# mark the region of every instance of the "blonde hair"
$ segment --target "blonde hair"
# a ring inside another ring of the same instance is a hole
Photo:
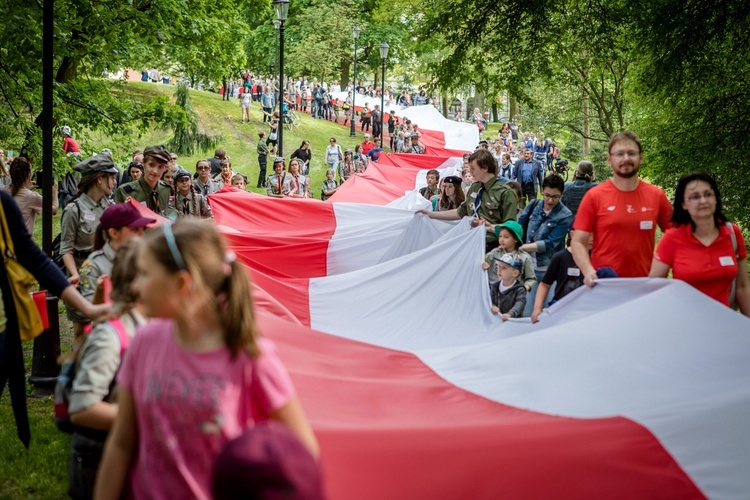
[[[171,228],[176,249],[187,271],[192,277],[197,287],[205,291],[208,303],[213,304],[223,332],[224,341],[233,358],[243,349],[252,357],[257,356],[260,352],[256,341],[258,334],[254,318],[254,306],[250,289],[249,277],[243,266],[227,253],[224,240],[212,224],[196,219],[179,219]],[[141,243],[169,273],[175,274],[182,270],[170,248],[164,231],[156,230],[148,232]]]

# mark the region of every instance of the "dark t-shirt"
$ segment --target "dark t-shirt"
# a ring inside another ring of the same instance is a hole
[[[553,298],[554,302],[559,300],[579,287],[583,285],[583,275],[574,260],[572,255],[568,249],[564,249],[554,254],[541,282],[550,285],[556,282],[555,292]]]
[[[215,157],[213,157],[208,159],[209,164],[210,162],[211,171],[211,175],[212,177],[216,175],[221,174],[221,170],[220,161],[222,161]]]
[[[377,162],[381,153],[383,152],[383,148],[374,147],[376,148],[371,149],[367,154],[371,159],[372,161]]]
[[[299,148],[293,152],[290,158],[292,159],[297,158],[304,163],[308,162],[311,158],[311,149],[306,149]]]

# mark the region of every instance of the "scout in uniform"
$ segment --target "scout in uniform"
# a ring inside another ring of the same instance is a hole
[[[339,163],[339,170],[340,182],[342,185],[348,178],[358,170],[353,159],[353,154],[351,149],[346,149],[344,153],[344,160]]]
[[[184,217],[191,216],[203,218],[213,218],[212,212],[206,198],[202,195],[196,193],[191,183],[191,174],[187,171],[183,169],[179,169],[173,176],[173,180],[175,184],[174,207],[177,212],[179,217]]]
[[[83,263],[80,268],[79,292],[89,301],[99,303],[103,302],[107,297],[95,297],[100,277],[111,275],[114,258],[118,249],[129,241],[140,238],[147,225],[155,223],[155,219],[142,217],[136,208],[129,204],[122,203],[109,206],[102,214],[95,239],[95,246],[98,250],[93,251]]]
[[[494,231],[494,226],[509,220],[516,220],[517,210],[517,202],[515,193],[497,178],[497,162],[489,151],[485,149],[479,149],[470,156],[469,163],[471,173],[475,181],[468,190],[465,201],[457,209],[437,212],[421,211],[433,219],[446,220],[458,220],[466,216],[474,217],[473,225],[484,224],[489,227],[486,236],[486,253],[497,247],[498,239]]]
[[[281,198],[289,195],[292,190],[292,176],[285,172],[284,158],[280,157],[276,157],[273,166],[275,173],[269,176],[267,183],[267,195],[269,196]]]
[[[94,237],[101,216],[111,204],[108,197],[115,188],[117,171],[110,156],[100,154],[91,157],[74,166],[74,170],[80,173],[81,177],[78,186],[78,194],[66,205],[61,221],[60,254],[67,270],[71,284],[78,285],[80,280],[79,269],[85,260],[94,249]],[[90,321],[76,310],[69,307],[66,314],[74,325],[74,333],[77,340],[82,336],[84,325]]]
[[[146,206],[155,213],[167,217],[177,215],[170,206],[171,186],[165,182],[160,180],[171,160],[171,155],[163,145],[147,147],[143,153],[144,159],[143,165],[145,174],[138,180],[123,185],[118,188],[115,195],[115,201],[119,203],[131,198]]]
[[[208,160],[199,160],[196,164],[196,169],[197,179],[192,183],[196,193],[203,195],[205,197],[220,190],[224,187],[222,182],[211,178],[211,167]]]

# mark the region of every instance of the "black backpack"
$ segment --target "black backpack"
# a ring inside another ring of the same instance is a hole
[[[53,261],[61,271],[62,271],[64,275],[67,271],[67,269],[60,253],[61,243],[61,233],[59,233],[52,242],[51,253],[51,257]],[[77,201],[73,200],[68,204],[73,204],[77,207],[80,217],[80,207],[77,206]]]

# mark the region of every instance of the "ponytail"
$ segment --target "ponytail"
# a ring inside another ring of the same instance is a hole
[[[254,317],[254,304],[251,293],[249,277],[244,267],[237,262],[234,254],[226,251],[224,240],[213,225],[201,220],[192,218],[181,218],[171,226],[165,226],[163,230],[148,231],[141,242],[141,246],[151,253],[155,259],[170,274],[186,271],[190,274],[198,289],[204,294],[200,301],[201,306],[214,309],[223,333],[223,339],[233,358],[237,356],[241,350],[245,350],[250,357],[257,357],[260,353],[256,340],[258,333]],[[167,233],[170,237],[171,247],[167,239]]]
[[[249,277],[243,266],[236,261],[233,254],[229,253],[225,267],[229,274],[226,278],[226,301],[225,311],[221,315],[221,319],[225,337],[225,341],[233,357],[237,355],[241,349],[245,350],[250,357],[257,357],[260,353],[255,340],[258,335],[254,317],[254,307],[251,294]]]
[[[98,250],[102,248],[109,239],[108,231],[102,228],[101,222],[97,227],[95,233],[93,250]]]

